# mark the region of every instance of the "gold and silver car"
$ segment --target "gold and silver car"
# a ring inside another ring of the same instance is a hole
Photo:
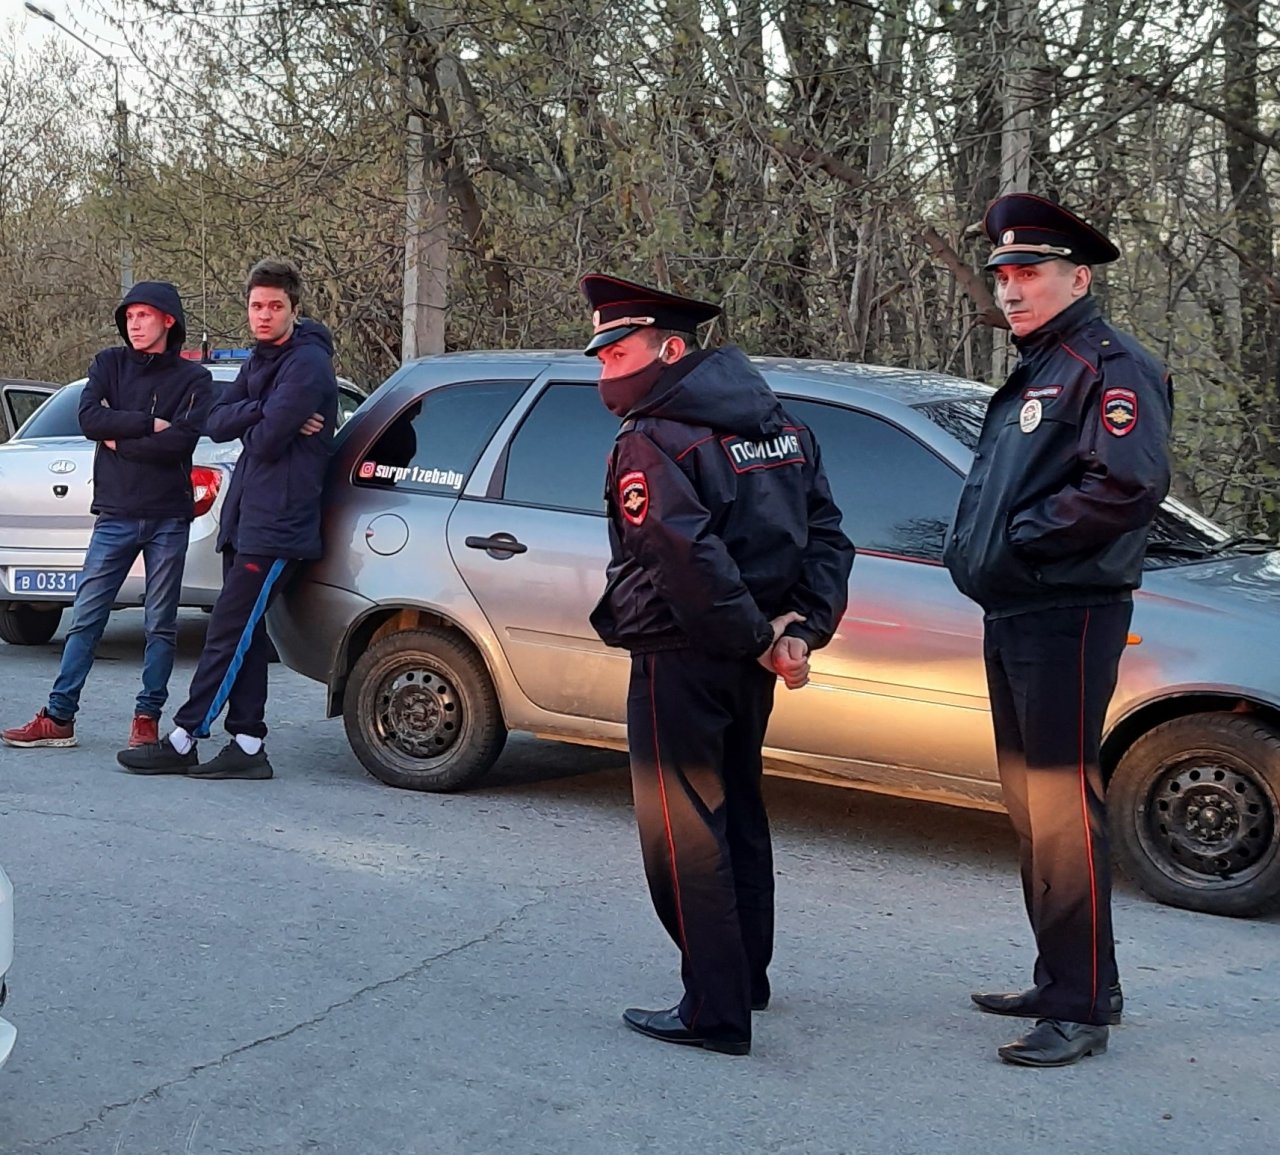
[[[500,753],[509,730],[623,749],[628,656],[599,643],[587,618],[603,587],[608,548],[602,493],[605,460],[618,426],[595,392],[598,365],[576,353],[458,353],[407,364],[375,393],[337,437],[326,499],[325,557],[303,570],[270,612],[270,630],[285,664],[327,685],[329,715],[342,714],[354,754],[383,783],[419,790],[457,790],[479,782]],[[758,364],[791,413],[814,429],[848,534],[858,546],[847,613],[832,644],[814,656],[809,688],[778,695],[765,757],[772,773],[986,808],[999,808],[1000,796],[982,658],[980,610],[957,592],[941,562],[943,544],[991,389],[938,374],[829,362],[760,359]],[[1250,915],[1280,908],[1280,555],[1264,543],[1234,537],[1172,499],[1159,512],[1103,748],[1118,857],[1143,888],[1164,902],[1221,914]]]

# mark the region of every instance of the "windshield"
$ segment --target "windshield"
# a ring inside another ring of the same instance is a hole
[[[1150,530],[1146,568],[1157,568],[1180,564],[1230,551],[1233,546],[1222,547],[1233,535],[1182,501],[1169,497],[1162,504]],[[971,451],[976,450],[987,403],[982,397],[944,399],[915,406],[918,410]]]

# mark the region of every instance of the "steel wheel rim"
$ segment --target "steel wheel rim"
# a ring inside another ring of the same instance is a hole
[[[1161,766],[1152,780],[1143,813],[1139,818],[1139,835],[1144,848],[1161,871],[1178,882],[1202,889],[1236,888],[1262,873],[1276,856],[1277,802],[1270,788],[1252,768],[1219,752],[1191,752]]]
[[[389,752],[417,768],[446,756],[458,741],[463,729],[464,715],[462,698],[452,680],[439,670],[419,663],[390,672],[380,680],[374,695],[374,731],[379,741]]]

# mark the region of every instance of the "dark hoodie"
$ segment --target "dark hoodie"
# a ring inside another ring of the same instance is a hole
[[[79,421],[84,436],[98,443],[95,455],[92,513],[129,518],[193,518],[194,509],[191,479],[192,454],[213,401],[211,374],[202,366],[179,357],[186,336],[184,311],[175,286],[162,282],[136,283],[116,310],[116,323],[127,345],[101,351],[92,362],[79,406]],[[126,310],[132,304],[147,304],[175,318],[164,353],[139,353],[127,344]],[[168,428],[155,433],[155,418],[171,422]],[[114,450],[100,443],[114,441]]]
[[[691,647],[724,657],[755,658],[772,642],[770,619],[793,609],[807,619],[786,629],[816,650],[830,641],[846,608],[848,579],[854,556],[825,476],[817,443],[809,429],[789,416],[758,371],[737,347],[692,353],[665,370],[650,393],[636,403],[623,422],[610,459],[606,492],[612,553],[605,593],[590,618],[604,642],[636,652]]]
[[[243,446],[223,508],[218,548],[276,558],[307,559],[321,556],[321,493],[336,424],[338,392],[332,360],[334,340],[326,327],[311,319],[300,319],[288,341],[278,345],[259,343],[236,379],[213,408],[207,426],[209,436],[220,442],[241,438]],[[321,431],[311,436],[300,434],[301,426],[316,412],[325,420]]]

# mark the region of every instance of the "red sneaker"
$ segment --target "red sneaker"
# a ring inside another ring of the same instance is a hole
[[[21,727],[7,729],[0,733],[0,739],[7,745],[17,747],[72,747],[77,745],[74,729],[74,722],[61,723],[50,717],[45,709],[41,709],[32,721]]]
[[[159,742],[158,725],[159,719],[143,714],[136,714],[133,719],[128,744],[128,748],[134,748]]]

